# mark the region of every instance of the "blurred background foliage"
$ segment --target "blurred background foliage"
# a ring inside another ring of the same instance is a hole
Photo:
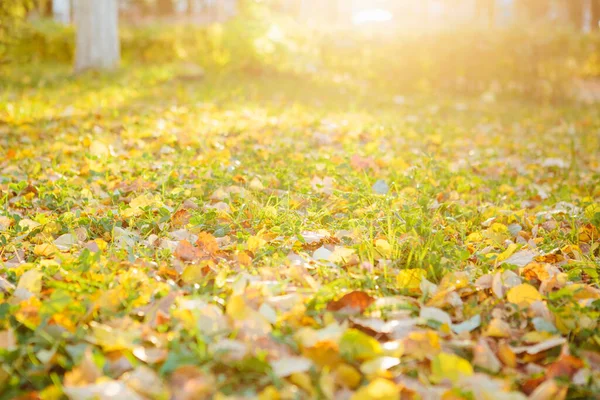
[[[307,23],[296,18],[298,11],[278,1],[262,2],[243,0],[237,1],[235,14],[227,18],[195,19],[174,18],[179,15],[172,2],[138,0],[121,9],[121,43],[123,63],[190,63],[212,71],[241,71],[251,74],[298,74],[335,82],[344,80],[367,86],[384,86],[398,91],[445,92],[480,95],[489,92],[499,95],[518,95],[556,100],[570,97],[574,80],[600,79],[600,36],[596,31],[583,32],[568,25],[558,27],[553,23],[536,22],[536,16],[548,12],[541,1],[530,2],[525,12],[527,23],[493,26],[474,23],[457,25],[447,29],[402,29],[392,23],[357,27],[347,24]],[[74,52],[74,26],[53,22],[47,2],[28,0],[2,0],[1,5],[0,64],[49,63],[72,63]],[[162,18],[151,18],[153,13]]]

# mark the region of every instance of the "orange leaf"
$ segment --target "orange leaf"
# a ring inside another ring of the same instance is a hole
[[[188,224],[189,220],[190,220],[191,216],[188,210],[186,209],[180,209],[171,216],[171,223],[173,227],[180,228]]]
[[[546,375],[547,378],[550,379],[561,377],[571,378],[578,370],[584,367],[584,363],[582,360],[570,355],[562,354],[559,359],[554,362],[547,368]]]
[[[204,252],[208,254],[212,255],[216,254],[219,250],[219,246],[217,241],[215,237],[211,234],[206,232],[202,232],[198,234],[198,238],[196,241],[196,245]]]
[[[174,256],[183,261],[193,261],[197,259],[200,255],[198,249],[194,247],[190,242],[186,240],[182,240],[178,245],[175,251]]]
[[[326,309],[329,311],[338,311],[344,309],[353,309],[357,310],[362,313],[376,300],[365,292],[359,291],[354,291],[345,295],[338,300],[329,302]]]

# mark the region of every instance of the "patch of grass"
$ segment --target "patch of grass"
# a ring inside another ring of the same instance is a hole
[[[393,99],[400,94],[348,84],[334,85],[304,76],[251,76],[210,73],[201,81],[185,82],[177,79],[178,66],[134,67],[108,74],[69,75],[63,67],[5,69],[0,96],[0,266],[0,390],[7,399],[35,391],[49,398],[74,397],[74,388],[91,391],[94,380],[81,374],[102,375],[154,399],[194,389],[199,397],[219,392],[308,397],[377,383],[368,363],[385,355],[395,360],[388,372],[399,379],[424,372],[423,380],[405,392],[451,389],[446,378],[466,394],[491,388],[458,381],[442,366],[430,371],[434,354],[443,353],[466,377],[474,372],[446,353],[456,353],[492,381],[506,381],[510,390],[528,392],[534,378],[528,372],[564,361],[552,347],[529,354],[515,349],[564,337],[589,377],[598,377],[588,358],[599,350],[598,315],[600,118],[595,108],[577,105],[551,106],[517,101],[406,95],[402,105]],[[327,308],[330,301],[354,289],[378,300],[358,309],[382,324],[414,322],[407,330],[362,322],[353,303],[354,317]],[[593,378],[569,387],[569,396],[592,396],[599,391]],[[477,359],[482,339],[501,360],[502,370]],[[297,363],[299,354],[311,363],[287,375],[279,361]],[[127,379],[137,375],[156,383],[148,394]],[[479,315],[482,323],[460,334],[451,329]],[[539,296],[542,305],[518,300],[530,285]],[[339,337],[352,334],[351,352],[338,348],[351,345]],[[427,317],[428,306],[444,314]],[[325,327],[335,333],[314,332]]]

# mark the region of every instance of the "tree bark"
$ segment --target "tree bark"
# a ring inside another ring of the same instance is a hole
[[[60,23],[68,25],[71,21],[71,0],[52,0],[52,8],[54,20]]]
[[[175,9],[173,0],[157,0],[157,12],[159,17],[172,15],[175,13]]]
[[[565,0],[568,5],[568,9],[569,19],[572,25],[578,30],[582,30],[584,25],[585,9],[584,11],[585,0]]]
[[[76,48],[75,69],[76,73],[88,69],[111,69],[117,67],[120,59],[120,48],[118,32],[118,8],[116,0],[75,0]]]
[[[600,30],[600,0],[592,0],[591,3],[591,28],[596,31]]]
[[[483,18],[486,22],[490,27],[495,25],[496,15],[496,7],[495,0],[477,0],[476,5],[476,15],[478,20],[481,21]]]

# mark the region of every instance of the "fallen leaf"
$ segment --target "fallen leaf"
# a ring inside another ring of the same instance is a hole
[[[349,329],[340,337],[339,348],[340,354],[348,358],[360,361],[365,361],[376,357],[382,353],[382,349],[380,343],[370,336],[356,329]]]
[[[309,371],[313,365],[310,359],[304,357],[294,356],[290,356],[288,357],[284,357],[277,360],[271,361],[270,365],[271,365],[274,374],[279,377],[285,377],[289,376],[293,374],[305,372]]]
[[[34,268],[29,270],[21,275],[13,296],[22,300],[29,298],[31,296],[37,296],[41,293],[42,285],[43,273],[36,268]]]
[[[453,382],[457,382],[461,377],[474,375],[473,367],[468,361],[460,357],[450,353],[439,353],[431,360],[431,366],[432,380],[439,382],[447,379]]]
[[[526,352],[528,354],[534,355],[539,353],[561,345],[567,343],[567,339],[560,337],[556,337],[551,339],[541,342],[531,346],[525,346],[511,347],[512,351],[517,354]]]
[[[364,312],[375,300],[374,298],[370,296],[366,293],[361,291],[354,291],[345,295],[341,298],[335,301],[332,301],[327,304],[327,310],[330,311],[341,311],[339,310],[357,311],[360,313]]]
[[[420,284],[422,280],[426,278],[426,272],[421,269],[404,269],[399,271],[397,276],[396,281],[398,288],[403,289],[410,291],[420,291]]]
[[[535,301],[542,300],[542,296],[534,286],[524,283],[510,289],[507,293],[507,300],[512,303],[522,305],[529,305]]]
[[[153,370],[145,366],[140,366],[131,371],[126,373],[118,379],[123,382],[127,385],[127,386],[146,398],[157,399],[166,399],[170,397],[169,391],[158,374]]]
[[[67,251],[69,250],[78,243],[78,239],[75,235],[71,234],[66,234],[59,236],[54,242],[54,244],[58,250],[63,251]]]
[[[347,364],[341,364],[336,367],[334,372],[335,378],[338,383],[347,387],[351,389],[355,389],[360,383],[362,378],[360,373],[353,367]]]
[[[361,372],[366,375],[374,375],[390,369],[400,364],[400,359],[396,357],[382,356],[383,357],[378,357],[368,361],[364,362],[360,367]]]
[[[191,262],[197,260],[200,256],[199,250],[195,247],[187,240],[183,240],[178,243],[176,250],[175,248],[174,256],[181,260],[185,262]]]
[[[351,400],[395,400],[399,399],[400,393],[400,388],[394,383],[388,380],[380,378],[376,378],[366,386],[359,389],[351,398]]]
[[[101,382],[83,386],[64,386],[64,392],[70,400],[88,400],[92,399],[105,400],[117,400],[121,399],[134,400],[144,400],[144,398],[131,389],[126,386],[125,383],[112,380]]]
[[[499,360],[493,352],[484,338],[480,338],[475,347],[474,352],[473,365],[480,367],[493,373],[499,372],[502,366]]]
[[[9,328],[9,329],[1,331],[0,332],[0,349],[3,349],[8,351],[12,351],[16,349],[17,348],[17,344],[16,337],[13,330]]]
[[[421,307],[419,318],[426,320],[432,320],[438,322],[443,325],[451,326],[452,324],[451,318],[449,314],[442,310],[434,307]]]
[[[49,244],[39,244],[34,247],[34,251],[33,251],[36,256],[45,257],[49,258],[55,255],[59,252],[55,245]]]

